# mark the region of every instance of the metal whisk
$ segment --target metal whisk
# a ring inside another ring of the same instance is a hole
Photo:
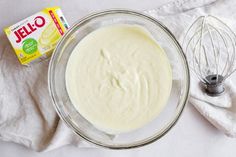
[[[212,96],[217,96],[223,93],[225,89],[224,86],[224,82],[232,73],[236,71],[235,66],[235,59],[236,36],[232,30],[224,22],[213,16],[210,15],[206,16],[202,16],[195,20],[188,30],[184,38],[183,43],[183,50],[185,51],[189,65],[191,69],[204,86],[206,93]]]

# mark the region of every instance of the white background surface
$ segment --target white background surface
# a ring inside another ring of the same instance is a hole
[[[187,104],[182,116],[174,128],[160,140],[147,146],[141,148],[129,150],[121,150],[117,151],[100,148],[77,148],[73,146],[68,146],[54,150],[49,152],[41,153],[34,152],[22,146],[16,144],[0,141],[0,156],[5,157],[22,156],[26,157],[35,156],[41,157],[64,156],[90,156],[88,157],[97,156],[95,157],[104,156],[159,156],[197,156],[195,157],[204,156],[224,156],[231,157],[236,156],[236,139],[232,139],[227,137],[217,130],[207,121],[189,104]],[[70,25],[85,15],[94,11],[112,8],[126,8],[140,10],[152,9],[172,0],[119,0],[69,0],[50,1],[46,0],[0,0],[0,43],[4,35],[2,29],[46,7],[54,6],[56,5],[61,7]]]

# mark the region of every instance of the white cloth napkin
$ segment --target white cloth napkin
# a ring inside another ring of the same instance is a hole
[[[69,129],[64,124],[58,117],[54,109],[48,93],[47,80],[48,60],[28,67],[20,65],[10,45],[5,36],[1,36],[0,51],[0,139],[6,141],[10,141],[21,144],[34,150],[41,151],[50,150],[68,144],[73,144],[82,147],[92,146],[87,143],[76,135]],[[147,11],[145,12],[161,21],[174,33],[177,39],[181,39],[184,31],[193,21],[197,17],[203,14],[210,13],[223,18],[227,19],[228,24],[230,24],[234,30],[236,27],[236,22],[232,21],[236,18],[235,6],[236,2],[232,0],[207,0],[203,1],[195,0],[177,0],[155,9]],[[215,107],[203,101],[190,97],[190,102],[211,122],[218,128],[230,135],[235,135],[235,119],[233,109],[232,111]],[[205,96],[199,98],[204,100]],[[235,91],[236,90],[232,90],[234,95]],[[219,103],[225,103],[220,101]],[[232,107],[234,102],[232,101]]]

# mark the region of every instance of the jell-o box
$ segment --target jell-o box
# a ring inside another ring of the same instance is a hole
[[[4,29],[5,32],[21,64],[27,65],[33,62],[41,61],[41,60],[49,57],[52,53],[54,48],[55,48],[58,41],[68,28],[69,26],[60,8],[58,7],[53,7],[51,8],[47,8],[9,27]]]

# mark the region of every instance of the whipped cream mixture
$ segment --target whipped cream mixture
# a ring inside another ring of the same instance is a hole
[[[146,29],[140,26],[134,25],[122,24],[103,27],[92,32],[81,40],[74,49],[69,59],[66,70],[66,85],[68,93],[72,103],[81,115],[100,130],[110,133],[122,133],[134,130],[143,126],[155,118],[162,110],[167,103],[170,93],[172,85],[172,73],[170,64],[166,54]]]

